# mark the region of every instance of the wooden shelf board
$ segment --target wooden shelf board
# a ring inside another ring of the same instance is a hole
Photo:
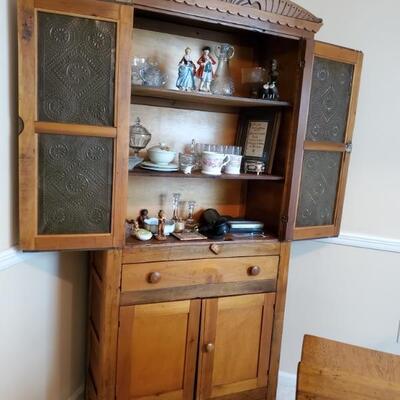
[[[260,108],[277,107],[291,107],[290,103],[282,101],[274,101],[241,97],[215,95],[199,92],[190,92],[137,85],[132,85],[132,103],[177,108],[183,108],[205,110],[220,107],[222,111],[228,111],[233,108],[262,107]]]
[[[125,247],[151,247],[174,246],[188,246],[209,244],[216,243],[224,243],[241,244],[245,245],[249,243],[261,242],[262,243],[277,243],[278,239],[276,236],[265,234],[263,238],[258,237],[254,238],[247,237],[245,238],[236,238],[232,239],[228,234],[225,240],[218,241],[209,239],[204,240],[182,241],[178,239],[171,235],[169,235],[165,241],[159,241],[154,238],[148,241],[141,241],[137,239],[130,236],[126,238]]]
[[[280,176],[262,174],[264,175],[248,174],[232,175],[224,174],[217,176],[207,175],[197,171],[187,175],[180,171],[174,172],[161,172],[142,169],[140,167],[136,167],[135,169],[129,172],[129,176],[156,177],[178,178],[191,179],[206,179],[229,180],[247,180],[270,181],[282,181],[285,179]]]

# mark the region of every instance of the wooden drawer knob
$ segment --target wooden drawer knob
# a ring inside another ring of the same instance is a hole
[[[248,275],[252,276],[256,276],[260,274],[261,270],[262,269],[258,266],[252,266],[248,268]]]
[[[214,349],[214,347],[215,347],[213,343],[209,342],[211,343],[207,343],[205,346],[205,350],[207,353],[211,353]]]
[[[210,247],[210,250],[216,255],[220,254],[221,250],[221,247],[220,246],[216,244],[212,244]]]
[[[161,279],[161,273],[157,272],[151,272],[148,276],[148,282],[152,284],[158,283]]]

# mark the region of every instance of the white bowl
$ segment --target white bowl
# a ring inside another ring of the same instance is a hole
[[[149,158],[153,163],[161,165],[167,165],[173,161],[176,155],[175,151],[168,150],[164,150],[159,148],[152,148],[148,150],[148,154]]]
[[[144,228],[154,234],[158,234],[158,218],[150,218],[144,220]],[[167,235],[172,234],[170,233],[174,232],[175,226],[175,222],[172,220],[166,220],[164,233]]]

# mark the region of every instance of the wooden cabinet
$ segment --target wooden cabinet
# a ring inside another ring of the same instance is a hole
[[[321,27],[323,21],[291,1],[279,8],[270,0],[260,2],[222,1],[221,7],[214,7],[215,0],[203,1],[137,0],[132,7],[132,1],[62,0],[18,0],[19,70],[19,159],[20,248],[24,250],[48,250],[122,248],[125,244],[124,218],[136,216],[140,208],[147,207],[153,215],[160,209],[160,186],[165,199],[184,187],[185,198],[197,198],[199,208],[216,208],[223,214],[262,221],[268,234],[280,241],[338,235],[347,173],[363,53],[314,42],[314,35]],[[274,163],[266,174],[223,175],[215,179],[199,173],[188,177],[180,172],[166,173],[136,169],[128,173],[129,125],[138,116],[153,135],[152,144],[169,141],[177,152],[183,151],[193,137],[197,142],[235,144],[239,119],[247,112],[280,113],[281,121],[275,147]],[[237,50],[230,66],[236,89],[234,96],[219,96],[206,93],[177,91],[175,86],[177,70],[176,63],[187,46],[192,47],[193,57],[206,44],[214,46],[226,42],[232,44]],[[270,101],[250,98],[249,89],[241,80],[243,68],[267,64],[272,58],[281,66],[279,78],[280,100]],[[156,57],[170,78],[164,88],[131,85],[130,74],[132,56]]]
[[[122,264],[128,255],[126,251],[93,253],[91,264],[91,302],[89,314],[89,329],[90,333],[87,398],[91,400],[101,400],[116,396],[117,400],[160,397],[167,399],[201,399],[232,398],[249,396],[253,399],[274,399],[276,389],[287,276],[289,244],[264,244],[264,255],[249,257],[245,249],[236,259],[226,258],[169,261],[162,269],[159,262]],[[155,271],[160,273],[157,283],[149,283],[148,276]],[[260,272],[252,277],[250,268],[259,268]],[[179,255],[179,251],[171,251],[170,256],[173,260]],[[235,263],[246,271],[235,272]],[[115,275],[115,270],[123,271],[120,277]],[[211,280],[204,284],[204,278]]]
[[[87,400],[138,399],[200,399],[275,398],[285,300],[290,240],[338,235],[340,225],[363,53],[315,42],[314,35],[322,27],[322,20],[291,1],[195,0],[18,0],[19,88],[19,173],[20,249],[31,250],[95,249],[91,261]],[[196,172],[189,176],[179,172],[165,172],[136,169],[128,172],[129,126],[138,116],[152,135],[151,146],[165,141],[181,153],[194,138],[198,143],[238,144],[240,123],[245,115],[260,117],[275,114],[280,122],[277,136],[269,139],[276,152],[267,173],[209,176]],[[165,241],[151,240],[145,243],[126,235],[125,218],[135,218],[143,207],[154,217],[161,208],[170,213],[169,201],[177,191],[185,201],[197,200],[197,219],[206,208],[216,208],[221,214],[264,222],[265,235],[258,237],[231,237],[224,241],[181,242],[170,237]],[[177,65],[187,47],[191,48],[195,63],[205,45],[215,48],[225,42],[236,48],[230,67],[235,86],[234,96],[179,91],[176,87]],[[279,99],[274,101],[251,98],[249,86],[242,81],[242,69],[269,65],[275,58],[279,64]],[[169,77],[165,88],[131,84],[132,56],[156,58]]]

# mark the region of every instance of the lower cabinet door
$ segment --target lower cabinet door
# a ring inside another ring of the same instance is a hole
[[[265,398],[268,378],[269,358],[273,324],[275,293],[269,293],[210,299],[202,301],[202,322],[201,329],[198,373],[197,398],[203,400],[251,391],[251,399]]]
[[[176,400],[192,400],[194,395],[194,383],[195,377],[201,304],[201,300],[183,301],[121,307],[120,314],[120,325],[118,349],[117,380],[117,400],[145,399]]]

